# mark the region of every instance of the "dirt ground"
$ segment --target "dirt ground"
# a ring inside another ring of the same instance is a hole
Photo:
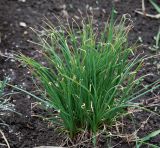
[[[44,17],[48,18],[55,26],[58,22],[55,16],[60,17],[65,22],[67,18],[74,18],[78,20],[82,17],[80,16],[86,17],[87,13],[91,14],[93,13],[95,21],[100,24],[106,21],[111,12],[112,6],[114,3],[118,17],[127,13],[131,15],[134,27],[130,34],[129,39],[130,43],[133,43],[138,40],[139,44],[143,43],[139,50],[144,52],[145,55],[150,56],[156,55],[158,53],[151,51],[149,47],[152,47],[155,42],[153,38],[157,33],[160,24],[160,20],[156,19],[153,19],[136,14],[135,10],[141,8],[141,0],[66,0],[25,0],[23,3],[23,0],[0,0],[0,80],[4,79],[7,75],[11,78],[10,83],[20,86],[30,91],[34,90],[34,86],[29,72],[26,68],[21,66],[18,62],[14,60],[14,54],[19,52],[33,57],[40,58],[38,47],[27,41],[31,40],[35,40],[35,36],[29,27],[37,28],[41,25],[44,25],[43,21]],[[45,115],[46,113],[44,110],[37,107],[33,108],[35,104],[36,100],[24,94],[19,94],[12,96],[11,101],[15,105],[16,111],[22,114],[22,116],[12,113],[8,116],[5,116],[3,120],[9,125],[9,129],[2,126],[2,128],[11,148],[31,148],[35,146],[48,145],[59,145],[62,143],[63,135],[59,135],[49,124],[47,121],[44,121],[40,118],[33,116],[35,114]],[[137,136],[142,137],[151,132],[160,129],[160,119],[158,116],[144,112],[139,112],[135,114],[136,128],[140,127],[144,121],[147,121],[139,131]],[[144,80],[146,84],[150,84],[160,78],[160,58],[157,56],[146,61],[142,71],[143,74],[150,73],[153,75]],[[160,91],[156,89],[155,93],[151,93],[143,97],[140,101],[145,103],[147,105],[154,104],[155,99],[149,99],[156,95],[157,105],[160,101],[159,98]],[[134,143],[129,143],[125,140],[121,138],[115,138],[112,143],[116,148],[125,148],[134,147]],[[127,125],[125,132],[130,134],[134,129],[127,119],[123,122]],[[156,14],[156,12],[147,0],[146,1],[146,9],[148,13]],[[158,146],[160,146],[160,135],[149,141],[149,142]],[[100,143],[100,147],[107,147],[107,140]],[[5,141],[0,136],[0,143]],[[157,112],[160,112],[160,108],[157,106]],[[0,147],[4,148],[7,146],[0,146]],[[148,116],[150,120],[147,120]],[[6,56],[1,56],[2,54]]]

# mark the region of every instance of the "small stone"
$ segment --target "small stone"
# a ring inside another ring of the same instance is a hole
[[[28,100],[29,99],[32,97],[29,95],[26,96]]]
[[[63,10],[67,9],[66,8],[66,5],[64,4],[63,6],[62,4],[59,8]]]
[[[159,71],[160,67],[160,63],[157,64],[157,68]]]
[[[69,6],[72,10],[73,9],[73,5],[71,4],[69,4]]]
[[[26,0],[19,0],[19,2],[26,2]]]
[[[138,39],[141,44],[143,41],[141,36],[139,36]]]
[[[12,100],[13,103],[17,102],[15,101],[17,100]]]
[[[21,22],[18,24],[22,27],[27,27],[26,23],[25,22]]]
[[[86,9],[90,8],[89,7],[88,3],[86,6]]]
[[[14,62],[15,62],[15,59],[12,59],[9,61]]]
[[[25,30],[23,34],[25,35],[28,34],[27,30],[26,32]]]
[[[62,10],[62,13],[63,17],[68,18],[69,16],[67,11],[66,10]]]

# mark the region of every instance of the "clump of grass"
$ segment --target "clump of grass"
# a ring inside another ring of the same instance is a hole
[[[126,27],[126,21],[128,21],[127,17],[123,17],[118,25],[113,22],[113,18],[111,18],[111,22],[105,25],[104,30],[100,31],[94,28],[91,19],[88,23],[82,22],[82,28],[75,30],[70,26],[64,27],[63,25],[56,27],[49,23],[47,23],[49,29],[45,29],[46,34],[44,35],[38,34],[40,41],[39,45],[42,47],[44,56],[48,62],[48,67],[44,66],[39,62],[32,58],[21,55],[18,58],[28,65],[35,77],[39,79],[43,88],[44,97],[39,99],[57,112],[53,116],[52,121],[57,124],[68,133],[71,138],[75,137],[77,133],[87,130],[91,136],[95,135],[103,126],[105,124],[110,125],[118,118],[127,112],[127,107],[131,106],[135,106],[132,101],[145,94],[144,89],[138,92],[137,87],[143,78],[137,78],[138,73],[143,64],[143,58],[137,56],[133,59],[134,46],[128,46],[128,33],[132,26],[130,22]]]

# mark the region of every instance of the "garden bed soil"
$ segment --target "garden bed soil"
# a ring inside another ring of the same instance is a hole
[[[141,39],[144,45],[140,48],[140,52],[144,52],[145,55],[150,56],[157,54],[148,48],[153,45],[154,41],[153,37],[157,34],[158,28],[160,24],[160,20],[150,18],[136,14],[135,10],[141,8],[141,0],[102,0],[98,1],[94,0],[21,0],[0,0],[0,53],[6,56],[0,56],[0,80],[4,79],[7,75],[11,78],[10,83],[20,86],[30,91],[35,90],[32,79],[28,70],[12,58],[8,58],[8,56],[12,57],[16,53],[20,52],[24,54],[32,57],[41,59],[41,55],[37,52],[40,48],[27,41],[30,40],[35,40],[35,36],[29,27],[40,28],[40,25],[44,25],[43,18],[45,16],[55,25],[59,24],[55,16],[61,17],[62,22],[66,22],[67,16],[70,20],[72,17],[78,20],[82,17],[81,16],[85,17],[93,11],[95,21],[99,24],[106,21],[111,12],[112,5],[114,4],[119,17],[120,16],[126,13],[130,14],[133,21],[134,28],[131,32],[129,38],[130,43],[133,43],[139,39]],[[9,125],[9,129],[2,127],[5,136],[9,143],[11,148],[31,148],[35,146],[47,145],[54,146],[62,144],[63,139],[63,135],[58,133],[49,123],[41,118],[34,116],[35,115],[46,115],[46,112],[38,106],[34,107],[37,101],[25,94],[21,93],[22,94],[17,94],[11,97],[11,101],[15,106],[16,111],[23,115],[18,115],[14,113],[4,116],[3,120]],[[153,75],[145,79],[146,84],[152,83],[160,77],[160,74],[158,64],[160,64],[160,57],[152,58],[146,61],[142,71],[143,74],[152,73]],[[142,137],[151,132],[160,129],[160,118],[152,114],[148,121],[138,133],[138,136]],[[112,143],[117,148],[123,148],[134,147],[134,146],[121,138],[116,138]],[[136,122],[135,126],[140,127],[141,123],[147,119],[150,113],[142,112],[137,113],[135,118]],[[127,125],[125,133],[130,133],[133,129],[133,127],[128,119],[123,122]],[[148,13],[156,14],[156,12],[147,0],[146,2],[146,9]],[[158,136],[149,141],[151,143],[160,146],[160,136]],[[155,95],[152,93],[142,98],[142,101],[151,103],[147,100]],[[108,147],[106,141],[102,142],[98,147]],[[0,142],[6,143],[5,142],[2,137],[0,137]],[[159,95],[159,90],[155,91],[156,95]],[[157,112],[160,112],[159,108],[157,108]],[[0,146],[5,148],[7,146]],[[151,100],[151,102],[155,100]]]

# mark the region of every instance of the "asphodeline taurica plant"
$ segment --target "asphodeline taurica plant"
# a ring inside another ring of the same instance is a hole
[[[79,133],[86,131],[93,136],[106,125],[110,125],[114,122],[127,111],[127,107],[136,106],[132,101],[136,99],[147,92],[148,90],[144,92],[144,89],[138,90],[137,88],[143,77],[137,78],[137,75],[143,63],[143,58],[139,56],[135,56],[134,53],[135,46],[128,46],[128,33],[132,26],[131,21],[124,15],[118,24],[111,19],[110,23],[106,23],[104,29],[95,27],[92,22],[92,18],[86,21],[81,21],[81,28],[77,23],[73,23],[76,29],[71,25],[67,25],[53,26],[50,22],[46,23],[48,29],[44,28],[43,34],[37,32],[40,42],[38,43],[41,47],[44,58],[48,62],[48,66],[43,66],[41,63],[34,59],[23,55],[19,55],[18,58],[26,64],[31,70],[35,77],[39,79],[43,89],[41,91],[48,95],[38,99],[45,103],[56,111],[53,115],[52,121],[59,126],[73,138]]]

